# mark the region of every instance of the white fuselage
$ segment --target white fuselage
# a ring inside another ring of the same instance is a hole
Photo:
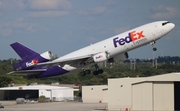
[[[63,56],[53,61],[55,62],[60,61],[65,59],[76,58],[83,56],[100,53],[103,52],[108,52],[109,55],[108,56],[109,59],[119,54],[121,54],[129,51],[139,47],[150,43],[155,41],[159,39],[168,33],[173,29],[175,25],[172,23],[168,23],[164,25],[161,25],[166,22],[168,21],[159,21],[155,22],[149,23],[133,29],[117,35],[104,40],[91,45],[78,50]]]

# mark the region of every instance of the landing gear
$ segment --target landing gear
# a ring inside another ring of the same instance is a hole
[[[86,74],[90,74],[92,72],[89,70],[83,70],[80,74],[81,76],[85,76]]]
[[[97,64],[96,64],[94,65],[96,70],[94,72],[93,70],[93,75],[97,75],[100,74],[104,72],[101,68],[100,70]],[[81,72],[80,73],[81,76],[84,76],[91,73],[91,71],[89,70],[82,69],[84,70]]]
[[[95,66],[96,70],[92,73],[95,75],[97,75],[103,73],[103,70],[101,68],[100,70],[97,64]]]
[[[85,76],[86,75],[84,71],[80,72],[81,77],[82,76]]]
[[[154,46],[153,51],[156,51],[158,49],[155,47]]]
[[[92,72],[90,70],[86,70],[84,71],[86,74],[90,74]]]
[[[155,41],[154,41],[150,43],[152,46],[153,47],[153,51],[156,51],[157,49],[158,48],[154,47]]]
[[[96,75],[100,74],[104,72],[102,69],[98,69],[98,70],[93,72],[94,75]]]

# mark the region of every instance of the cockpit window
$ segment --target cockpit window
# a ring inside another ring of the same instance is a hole
[[[166,25],[167,24],[171,22],[165,22],[161,24],[163,25],[162,26]]]

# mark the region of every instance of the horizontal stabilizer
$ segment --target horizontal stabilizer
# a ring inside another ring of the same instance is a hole
[[[6,74],[15,75],[24,75],[22,76],[31,75],[37,75],[42,73],[46,71],[48,69],[38,69],[34,70],[25,70],[17,71],[13,71]]]

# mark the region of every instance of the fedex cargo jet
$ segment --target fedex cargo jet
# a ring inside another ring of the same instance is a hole
[[[66,73],[77,69],[79,68],[83,69],[81,74],[83,75],[91,73],[91,71],[87,69],[87,67],[94,66],[95,66],[95,70],[92,74],[96,75],[100,73],[103,73],[103,70],[98,67],[97,63],[105,61],[110,62],[117,62],[121,60],[124,60],[128,58],[128,51],[130,51],[139,47],[143,46],[147,44],[151,44],[153,48],[154,51],[158,50],[154,46],[155,42],[170,32],[175,26],[176,25],[167,21],[157,21],[155,22],[149,23],[130,30],[120,34],[114,36],[86,47],[83,48],[70,53],[52,61],[44,62],[46,61],[41,61],[37,58],[32,58],[28,59],[25,64],[22,64],[15,67],[16,71],[11,72],[8,74],[20,74],[18,73],[32,75],[41,78],[41,77],[45,77],[61,75]],[[44,67],[44,68],[41,66],[45,66],[50,65],[50,64],[55,66],[49,67]],[[32,61],[35,60],[37,61],[35,62]],[[29,62],[34,62],[33,63],[29,63]],[[20,69],[22,70],[17,70]]]

